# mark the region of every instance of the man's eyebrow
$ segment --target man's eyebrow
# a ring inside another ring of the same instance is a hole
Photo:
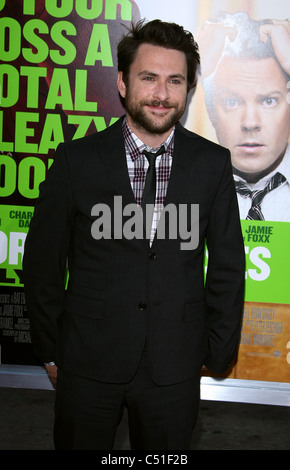
[[[148,75],[151,76],[155,77],[159,76],[159,74],[151,71],[149,70],[144,70],[140,72],[139,72],[138,76]],[[184,80],[185,80],[185,76],[181,73],[173,73],[168,76],[168,78],[178,78]]]
[[[282,92],[279,90],[272,90],[268,91],[264,93],[259,93],[258,96],[265,97],[269,96],[278,95],[283,96],[283,92]]]
[[[186,79],[184,75],[180,73],[177,73],[169,75],[170,78],[178,78],[184,80]]]
[[[223,94],[222,93],[234,96],[239,96],[239,92],[227,87],[220,87],[215,89],[219,94]],[[267,96],[278,95],[283,96],[283,92],[279,90],[270,90],[263,93],[259,92],[256,96]]]
[[[224,87],[218,87],[220,88],[216,88],[216,90],[220,95],[221,93],[233,95],[238,95],[238,93],[234,90],[230,88]]]
[[[145,75],[158,76],[158,74],[148,70],[144,70],[140,72],[139,73],[138,75],[140,75],[138,76]]]

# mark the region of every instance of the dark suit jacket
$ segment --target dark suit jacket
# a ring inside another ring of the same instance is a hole
[[[244,250],[229,151],[177,125],[171,174],[165,204],[199,204],[199,243],[197,249],[181,250],[181,237],[155,238],[152,248],[145,239],[95,239],[92,235],[92,225],[95,219],[91,214],[93,205],[101,203],[113,209],[115,195],[122,196],[123,206],[135,202],[129,179],[122,132],[121,120],[106,130],[59,146],[54,163],[48,173],[46,181],[41,184],[40,195],[25,245],[24,270],[26,301],[30,318],[32,338],[36,353],[44,362],[55,361],[58,366],[73,373],[108,382],[125,382],[131,379],[138,366],[146,338],[153,380],[159,384],[170,384],[186,380],[199,373],[204,362],[213,372],[224,372],[235,356],[239,342],[243,303],[244,269]],[[204,280],[204,253],[205,241],[209,252],[206,284]],[[63,288],[67,262],[69,270],[69,281],[67,291]]]

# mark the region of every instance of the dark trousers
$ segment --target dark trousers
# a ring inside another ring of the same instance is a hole
[[[118,425],[122,418],[124,407],[128,409],[129,436],[132,450],[189,450],[191,436],[198,414],[200,391],[200,377],[182,383],[166,386],[159,386],[153,383],[150,377],[146,351],[134,379],[126,384],[107,384],[71,375],[59,370],[56,390],[54,439],[56,450],[112,450]]]

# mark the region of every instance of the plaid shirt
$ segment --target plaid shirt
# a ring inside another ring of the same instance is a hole
[[[144,154],[142,153],[144,150],[152,152],[157,150],[147,146],[132,132],[127,123],[126,119],[124,119],[123,126],[123,130],[127,162],[130,181],[137,205],[141,204],[147,169],[148,169],[148,161]],[[161,213],[163,209],[171,170],[173,150],[174,140],[174,129],[163,144],[165,148],[166,152],[156,158],[156,198],[154,211],[150,241],[152,243]]]

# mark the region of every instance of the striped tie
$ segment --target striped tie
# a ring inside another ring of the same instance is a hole
[[[159,150],[155,153],[143,151],[149,163],[149,166],[147,172],[146,177],[141,206],[143,210],[144,222],[146,222],[146,229],[150,228],[151,231],[153,212],[154,208],[156,193],[156,169],[155,165],[157,156],[165,153],[165,149],[162,145]]]
[[[269,181],[263,190],[258,190],[252,191],[248,188],[246,184],[240,181],[235,181],[236,191],[244,197],[251,197],[252,201],[252,204],[247,216],[246,219],[251,220],[265,220],[261,210],[261,204],[265,196],[271,191],[275,189],[284,183],[286,179],[282,174],[276,173]]]

